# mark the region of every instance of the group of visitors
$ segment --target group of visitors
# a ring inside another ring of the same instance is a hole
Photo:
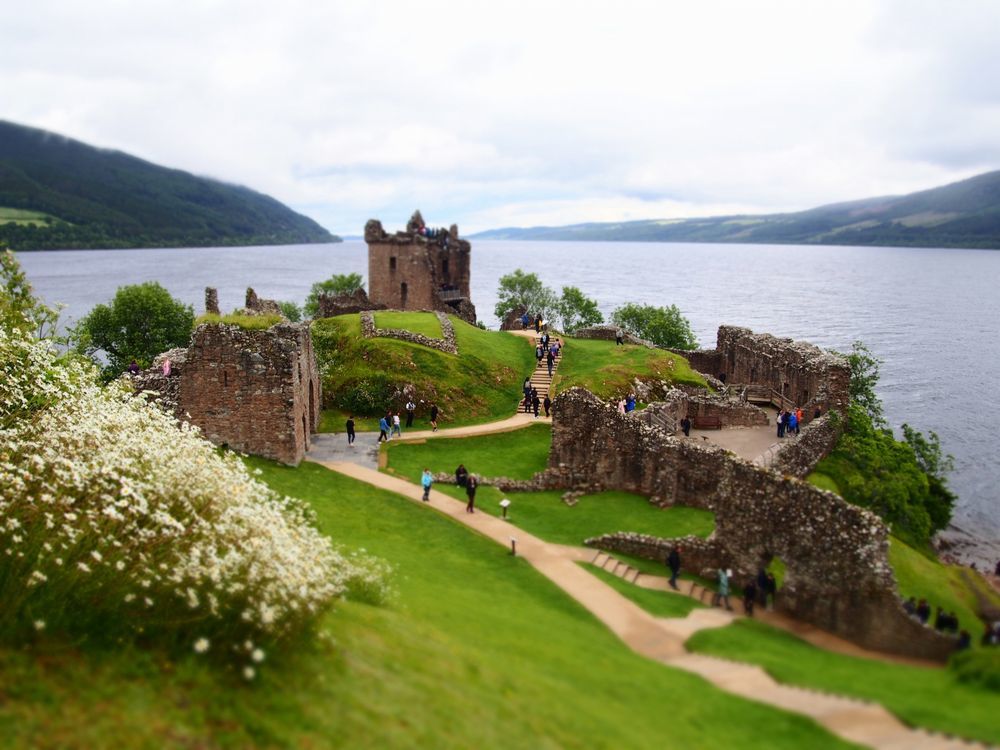
[[[540,365],[543,358],[546,360],[549,378],[553,374],[555,363],[561,352],[562,345],[559,339],[551,340],[547,332],[541,334],[540,338],[535,350],[536,362]]]
[[[749,578],[743,586],[743,604],[745,613],[752,618],[755,605],[759,604],[769,609],[773,606],[778,584],[773,574],[764,568],[760,568],[756,577]],[[728,610],[732,610],[730,599],[730,588],[733,572],[730,568],[719,567],[716,574],[718,587],[712,598],[712,606],[724,606]],[[669,584],[673,589],[678,590],[677,579],[681,568],[683,547],[679,545],[671,547],[666,559],[666,564],[670,572]]]
[[[779,410],[776,418],[777,432],[777,437],[780,438],[793,435],[798,435],[800,431],[803,419],[803,413],[801,408],[797,407],[796,408],[787,410],[783,409]]]
[[[918,601],[913,595],[903,603],[903,609],[922,624],[933,628],[939,632],[953,634],[958,636],[957,650],[963,650],[971,646],[971,634],[966,630],[960,628],[960,621],[954,611],[947,611],[939,606],[935,607],[933,620],[931,619],[932,607],[923,597]],[[982,640],[982,645],[1000,645],[1000,622],[986,626]]]
[[[623,398],[620,398],[617,404],[618,411],[621,415],[636,410],[636,397],[634,393],[630,393]]]
[[[465,489],[467,498],[466,513],[474,513],[474,507],[476,491],[478,487],[479,481],[477,476],[468,472],[463,463],[459,465],[455,471],[455,479],[456,485]],[[433,476],[429,468],[425,467],[422,473],[421,479],[421,483],[423,490],[422,500],[429,503],[430,497],[430,493],[433,483]]]
[[[522,330],[528,330],[532,325],[537,333],[541,333],[542,329],[545,324],[545,322],[540,314],[537,314],[533,316],[526,311],[522,315],[520,319],[522,326]]]
[[[526,377],[522,387],[523,399],[522,403],[525,413],[533,413],[535,418],[539,418],[539,408],[544,406],[544,412],[546,417],[550,416],[552,402],[550,397],[547,392],[543,400],[540,396],[537,389],[530,383],[530,377]]]
[[[402,437],[402,412],[387,410],[384,416],[379,418],[379,432],[378,443],[390,441],[393,436]],[[354,417],[351,413],[345,423],[348,445],[354,445],[356,438],[356,425]],[[413,424],[416,408],[416,404],[410,399],[404,407],[405,415],[405,427],[410,428]],[[435,403],[431,403],[429,411],[430,422],[432,431],[436,432],[438,428],[439,409]]]

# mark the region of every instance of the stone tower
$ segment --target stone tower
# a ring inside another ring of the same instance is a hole
[[[373,219],[368,221],[365,228],[365,239],[368,246],[369,270],[369,299],[373,304],[401,310],[435,310],[453,314],[472,324],[476,323],[476,312],[469,293],[471,244],[459,238],[457,225],[452,225],[449,230],[427,228],[419,211],[413,214],[405,230],[391,235],[385,232],[380,221]]]

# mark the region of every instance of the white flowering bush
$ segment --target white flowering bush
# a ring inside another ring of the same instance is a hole
[[[93,368],[79,362],[60,362],[48,346],[13,328],[0,329],[0,637],[19,640],[32,631],[55,630],[96,640],[138,639],[209,654],[237,658],[244,676],[253,674],[265,657],[265,651],[303,628],[336,597],[352,590],[370,601],[385,595],[387,566],[361,553],[343,554],[315,529],[306,505],[280,496],[252,478],[237,457],[220,453],[191,427],[180,424],[132,394],[126,382],[98,386]]]

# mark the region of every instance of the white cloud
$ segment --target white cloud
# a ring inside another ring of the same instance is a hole
[[[207,1],[203,2],[35,0],[30,14],[12,14],[0,28],[0,117],[44,127],[162,163],[252,186],[307,212],[335,231],[358,234],[369,216],[402,222],[413,208],[469,231],[504,224],[561,223],[804,208],[826,202],[921,189],[1000,165],[1000,84],[992,74],[1000,62],[993,34],[1000,18],[996,3],[827,2],[603,3],[508,2],[342,3]]]

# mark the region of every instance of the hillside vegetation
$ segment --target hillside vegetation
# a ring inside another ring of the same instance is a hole
[[[0,239],[16,250],[78,248],[166,247],[311,243],[340,241],[312,220],[297,213],[272,198],[242,186],[228,184],[157,165],[118,151],[103,150],[45,131],[0,121]]]
[[[888,196],[828,205],[801,212],[763,215],[736,215],[693,219],[647,220],[613,223],[590,223],[556,227],[506,228],[479,233],[473,237],[484,239],[745,243],[1000,248],[1000,171],[994,171],[952,184],[902,196]]]
[[[374,418],[388,410],[401,411],[410,396],[417,405],[417,418],[424,421],[433,402],[440,408],[440,424],[453,426],[507,418],[513,413],[520,398],[523,378],[534,368],[534,353],[528,340],[511,334],[484,331],[451,315],[460,354],[453,355],[423,346],[389,338],[366,339],[361,336],[360,315],[355,314],[317,320],[313,324],[313,339],[323,381],[324,410]],[[407,313],[405,317],[390,318],[383,313],[376,317],[379,325],[407,326],[432,335],[435,325],[440,336],[440,324],[432,313]],[[327,418],[326,423],[339,430],[342,426],[339,419]]]

